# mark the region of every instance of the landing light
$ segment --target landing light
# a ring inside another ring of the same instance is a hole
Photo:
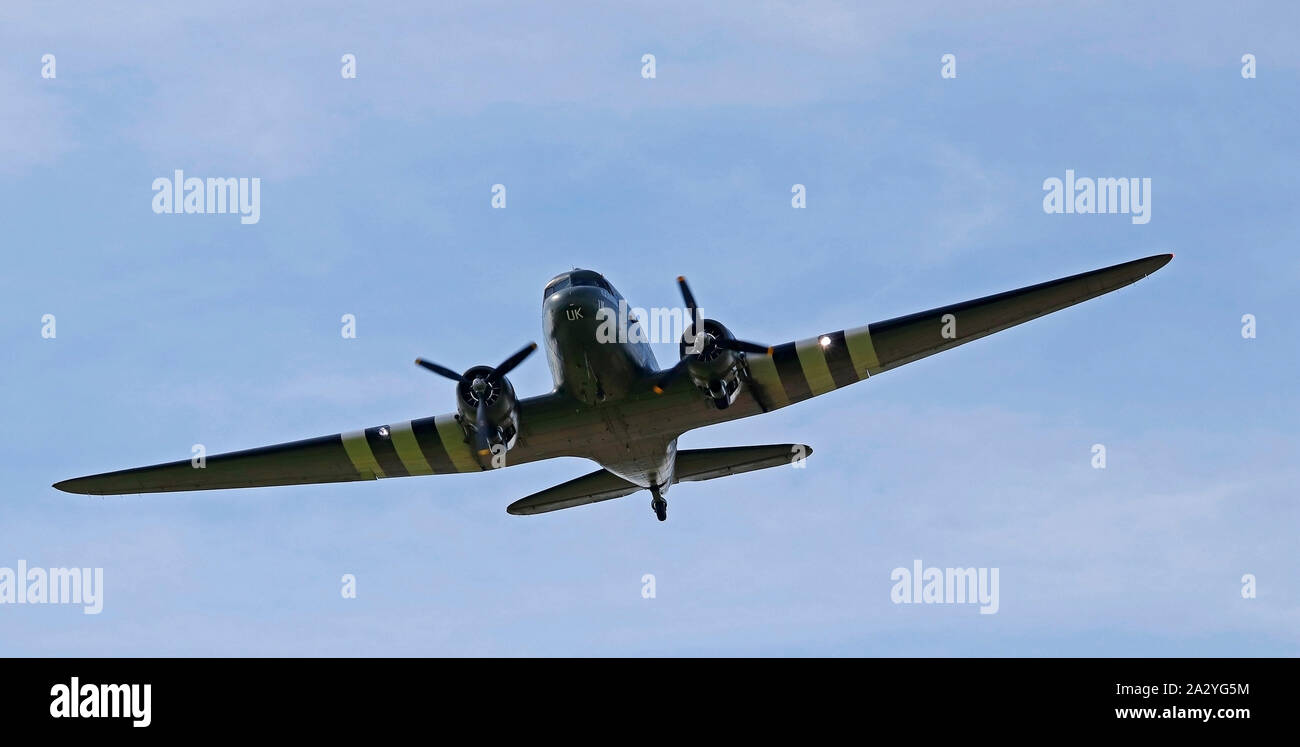
[[[822,348],[828,348],[831,344],[831,340],[829,336],[823,336],[819,338],[819,343]]]

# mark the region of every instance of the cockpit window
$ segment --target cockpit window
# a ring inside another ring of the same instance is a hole
[[[570,280],[569,276],[565,276],[557,278],[547,285],[544,291],[544,300],[553,294],[570,286]]]
[[[612,293],[612,288],[602,277],[594,273],[572,273],[570,277],[573,286],[592,286],[601,288]]]
[[[612,294],[617,295],[612,286],[598,273],[579,270],[555,279],[548,284],[544,291],[544,300],[548,298],[553,294],[566,288],[583,286],[600,288]]]

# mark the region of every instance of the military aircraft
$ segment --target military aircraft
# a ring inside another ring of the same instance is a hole
[[[679,362],[660,370],[644,334],[601,338],[602,309],[628,308],[621,294],[599,273],[581,268],[558,275],[544,287],[542,327],[555,390],[519,400],[506,375],[537,348],[534,342],[493,367],[477,365],[461,373],[419,358],[415,363],[456,383],[456,412],[332,435],[208,457],[205,464],[185,460],[61,481],[53,487],[72,493],[107,495],[326,483],[485,470],[558,457],[583,457],[599,463],[601,469],[513,502],[506,509],[512,515],[536,514],[603,501],[649,489],[652,509],[660,521],[666,520],[668,488],[679,482],[705,480],[792,463],[811,455],[808,445],[784,444],[678,450],[677,437],[694,429],[779,409],[1129,285],[1164,266],[1174,255],[1161,254],[960,303],[773,346],[738,339],[720,321],[704,319],[685,279],[678,277],[688,322],[679,344]]]

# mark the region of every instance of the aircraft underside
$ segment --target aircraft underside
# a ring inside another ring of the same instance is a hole
[[[664,496],[673,484],[798,463],[813,452],[806,444],[782,444],[679,451],[676,439],[692,430],[789,406],[1129,285],[1169,263],[1167,253],[930,310],[772,346],[740,340],[718,321],[702,318],[685,279],[678,279],[690,325],[679,346],[679,361],[660,370],[647,343],[600,339],[595,321],[600,309],[623,300],[608,282],[592,271],[578,270],[553,278],[543,297],[543,327],[546,353],[556,385],[551,393],[519,400],[506,375],[538,347],[530,343],[494,367],[474,366],[462,373],[419,358],[417,364],[457,383],[455,412],[254,449],[88,476],[55,483],[64,492],[107,495],[310,484],[487,470],[558,457],[583,457],[599,463],[602,469],[510,503],[510,514],[533,514],[590,504],[649,489],[655,514],[663,520],[667,506]]]

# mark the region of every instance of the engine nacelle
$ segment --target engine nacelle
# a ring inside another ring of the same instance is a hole
[[[493,369],[487,366],[475,366],[467,371],[463,379],[457,386],[457,407],[462,424],[471,438],[477,429],[477,411],[480,395],[486,399],[488,420],[492,431],[486,435],[488,441],[492,446],[501,445],[509,451],[517,441],[519,426],[517,399],[512,386],[507,378],[502,377],[492,384],[487,383],[486,377]]]
[[[702,332],[696,335],[693,327],[687,327],[679,344],[679,359],[687,361],[687,372],[695,386],[707,395],[718,409],[724,409],[734,402],[740,392],[742,383],[741,369],[743,364],[741,354],[714,345],[716,339],[735,339],[730,330],[716,320],[704,319]]]

